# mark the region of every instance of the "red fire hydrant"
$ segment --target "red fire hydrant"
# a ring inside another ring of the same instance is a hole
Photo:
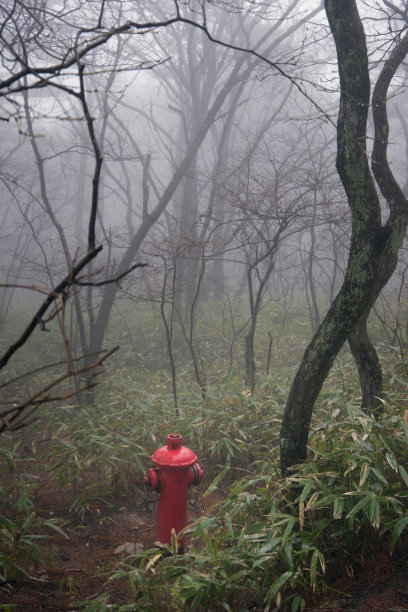
[[[163,543],[171,544],[171,534],[173,527],[177,535],[186,525],[187,513],[187,494],[189,486],[199,484],[202,478],[203,472],[198,464],[196,455],[188,448],[182,445],[183,437],[179,434],[169,434],[167,438],[167,445],[160,448],[151,456],[152,460],[156,467],[147,469],[143,482],[149,489],[160,492],[158,507],[157,532],[157,540]],[[180,548],[184,548],[185,538],[181,538],[178,543]]]

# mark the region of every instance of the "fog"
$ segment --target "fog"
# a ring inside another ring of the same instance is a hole
[[[71,331],[75,353],[84,355],[101,350],[113,305],[121,300],[150,301],[154,309],[163,298],[167,307],[176,304],[179,316],[188,319],[193,309],[206,300],[245,299],[255,327],[257,314],[269,301],[306,296],[311,324],[315,331],[342,283],[350,240],[350,212],[335,167],[339,85],[335,49],[321,3],[294,0],[275,3],[231,2],[77,2],[64,3],[1,5],[4,22],[2,32],[1,253],[0,265],[2,288],[0,327],[4,334],[14,307],[37,303],[63,279],[91,247],[104,246],[96,259],[80,275],[87,287],[72,286],[73,305]],[[398,179],[406,181],[406,72],[403,64],[393,87],[389,106],[391,129],[389,158]],[[378,71],[381,56],[400,24],[396,12],[387,20],[374,4],[363,3],[362,12],[367,34],[372,72]]]

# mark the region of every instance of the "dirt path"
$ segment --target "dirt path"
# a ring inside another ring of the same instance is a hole
[[[35,580],[19,580],[2,589],[0,596],[0,602],[13,604],[13,611],[35,612],[39,610],[72,610],[74,601],[90,599],[109,589],[110,603],[121,604],[129,603],[131,596],[125,584],[113,583],[107,590],[106,581],[106,573],[113,568],[119,559],[127,554],[151,547],[155,539],[155,516],[128,507],[114,511],[87,523],[86,527],[80,524],[74,525],[72,523],[64,528],[68,539],[56,533],[47,543],[50,554],[50,561],[37,570],[32,566],[29,573]]]

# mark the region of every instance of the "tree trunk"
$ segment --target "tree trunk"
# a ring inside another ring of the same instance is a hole
[[[255,329],[256,324],[256,320],[251,323],[251,326],[249,332],[245,337],[245,367],[246,375],[245,380],[246,384],[250,389],[252,395],[255,387],[255,380],[256,368],[254,351]]]
[[[177,307],[182,316],[188,317],[191,309],[192,302],[194,297],[198,266],[200,261],[200,254],[202,249],[197,240],[198,208],[197,167],[197,158],[195,157],[191,162],[188,173],[183,179],[181,189],[181,201],[179,217],[177,224],[177,240],[176,249],[178,253],[176,290],[176,295]]]
[[[373,414],[377,418],[382,412],[383,405],[380,400],[383,391],[382,384],[382,372],[377,353],[368,335],[367,328],[367,316],[363,316],[358,322],[350,334],[348,338],[349,345],[358,369],[362,397],[361,406],[362,410]]]
[[[349,271],[343,286],[306,351],[299,369],[292,384],[283,418],[281,430],[281,470],[285,476],[289,467],[306,460],[308,433],[313,407],[323,384],[330,370],[334,360],[349,334],[362,315],[366,303],[370,298],[372,285],[375,279],[375,272],[373,264],[373,255],[369,248],[362,246],[360,257],[358,251],[353,256],[353,272]],[[365,272],[357,274],[360,267]]]

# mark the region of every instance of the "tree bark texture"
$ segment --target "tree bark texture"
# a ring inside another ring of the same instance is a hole
[[[367,320],[364,316],[356,325],[349,336],[348,340],[351,352],[357,365],[362,396],[361,405],[362,410],[373,414],[377,419],[382,412],[383,405],[380,399],[382,395],[383,388],[382,383],[382,371],[377,353],[367,333]]]
[[[290,467],[306,459],[309,428],[314,404],[338,352],[350,334],[360,361],[361,373],[379,375],[374,364],[370,370],[368,355],[375,361],[367,339],[365,323],[368,313],[379,293],[394,271],[407,224],[407,204],[389,168],[386,156],[388,140],[388,125],[386,113],[386,96],[393,74],[408,51],[407,36],[399,42],[382,69],[373,95],[373,111],[376,135],[372,159],[374,176],[390,208],[390,215],[385,228],[381,226],[380,203],[368,165],[366,147],[366,134],[370,92],[370,86],[365,36],[355,0],[325,0],[325,8],[337,50],[341,92],[337,131],[337,157],[336,166],[345,190],[352,215],[352,235],[348,262],[343,285],[306,351],[289,393],[281,428],[281,475],[286,476]]]

